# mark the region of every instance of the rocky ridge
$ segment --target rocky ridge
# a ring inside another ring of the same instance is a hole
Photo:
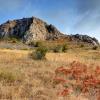
[[[74,35],[70,35],[68,36],[71,41],[75,41],[79,43],[80,42],[88,43],[89,44],[94,45],[96,45],[94,46],[99,45],[99,41],[94,37],[91,37],[87,35],[76,34]]]
[[[25,18],[17,20],[9,21],[8,21],[5,23],[0,25],[0,38],[5,38],[12,37],[22,39],[25,43],[29,43],[33,41],[42,40],[52,40],[60,38],[63,34],[62,34],[52,25],[51,24],[49,25],[45,22],[37,18],[33,17],[29,18]]]
[[[12,37],[20,39],[25,43],[28,44],[31,42],[41,40],[54,40],[62,38],[67,38],[65,39],[69,38],[71,41],[84,42],[89,43],[94,45],[98,45],[99,43],[97,39],[95,38],[90,37],[86,35],[78,35],[80,34],[72,35],[67,35],[63,34],[54,26],[50,24],[50,25],[40,19],[39,19],[35,17],[31,17],[29,18],[25,18],[11,21],[7,21],[7,22],[0,25],[0,37],[1,39],[6,38],[4,39]]]

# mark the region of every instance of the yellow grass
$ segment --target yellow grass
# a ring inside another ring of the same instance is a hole
[[[41,61],[38,61],[31,59],[30,55],[31,51],[25,50],[16,50],[0,49],[0,73],[7,73],[2,75],[8,79],[10,78],[6,76],[8,75],[6,74],[11,74],[11,79],[14,78],[14,81],[10,81],[10,83],[6,81],[1,79],[0,82],[0,100],[65,100],[61,98],[58,98],[56,94],[55,93],[56,91],[52,85],[52,80],[54,76],[54,70],[58,67],[62,66],[66,66],[71,62],[75,60],[76,61],[78,61],[90,64],[94,63],[98,65],[99,64],[100,66],[100,58],[99,60],[100,55],[100,51],[87,51],[89,52],[80,51],[79,54],[77,50],[77,52],[71,51],[66,52],[68,53],[47,53],[46,58],[47,58],[46,62],[45,60]],[[80,97],[78,98],[82,98],[78,100],[89,100],[81,97]],[[77,100],[73,96],[71,100]],[[94,59],[95,55],[98,59]]]
[[[90,50],[91,51],[87,51],[75,52],[70,52],[70,51],[66,53],[48,53],[46,54],[46,58],[51,61],[58,62],[64,62],[67,63],[65,62],[70,63],[73,61],[81,61],[79,62],[91,64],[92,63],[96,64],[100,64],[100,51],[96,52],[98,51],[95,52]]]

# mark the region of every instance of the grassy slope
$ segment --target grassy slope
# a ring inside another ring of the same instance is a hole
[[[46,58],[47,58],[46,62],[45,60],[41,61],[38,61],[31,59],[29,55],[31,51],[29,50],[14,50],[4,49],[0,49],[0,99],[17,100],[29,100],[29,98],[33,100],[65,100],[61,98],[60,98],[56,95],[56,91],[54,87],[53,86],[53,81],[55,69],[61,66],[66,66],[70,64],[70,62],[75,61],[84,62],[82,63],[89,64],[95,64],[92,66],[99,65],[100,65],[100,51],[98,50],[84,50],[77,48],[79,49],[72,49],[67,51],[67,53],[55,53],[57,54],[51,53],[47,53]],[[87,100],[89,99],[84,99],[83,97],[79,97],[80,99],[81,100]],[[71,100],[75,100],[75,98]]]

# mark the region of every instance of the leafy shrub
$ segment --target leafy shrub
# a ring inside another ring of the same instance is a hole
[[[32,57],[38,60],[44,59],[47,52],[48,51],[46,47],[39,47],[39,49],[38,47],[36,51],[32,53]]]
[[[18,39],[14,38],[12,38],[11,41],[13,43],[18,43],[20,41]]]
[[[68,48],[66,44],[65,44],[61,45],[59,45],[54,48],[54,52],[60,52],[58,53],[65,52]]]
[[[84,46],[84,44],[82,44],[81,43],[80,48],[83,48]]]
[[[54,48],[54,52],[62,52],[62,46],[58,45],[58,46]]]
[[[65,51],[69,49],[68,48],[67,44],[63,44],[62,49],[63,52],[67,52]]]
[[[91,49],[96,50],[98,49],[98,46],[95,46]]]
[[[7,37],[3,39],[0,39],[1,40],[6,41],[10,43],[16,43],[20,42],[20,39],[19,39],[15,37]]]
[[[73,61],[71,64],[66,67],[67,66],[63,67],[65,66],[58,67],[55,71],[54,77],[55,76],[53,80],[53,84],[55,88],[56,90],[57,88],[57,95],[59,96],[68,97],[69,95],[71,96],[74,92],[76,96],[78,96],[82,94],[84,94],[90,98],[89,100],[92,98],[94,98],[94,95],[91,95],[95,93],[96,97],[97,98],[99,97],[100,91],[100,66],[96,66],[92,66],[92,68],[94,67],[94,69],[91,70],[90,67],[91,69],[91,65],[87,65],[76,61]],[[60,88],[62,84],[62,89],[61,87],[58,91],[58,87],[59,85],[57,84],[61,84],[60,85]],[[100,99],[95,99],[96,100],[100,100]]]
[[[36,47],[41,47],[42,46],[42,42],[38,41],[34,41],[29,44],[30,45]]]
[[[41,47],[43,45],[42,42],[38,41],[35,43],[35,47]]]

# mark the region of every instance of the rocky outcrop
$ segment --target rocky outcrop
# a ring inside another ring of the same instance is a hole
[[[29,18],[25,18],[17,20],[9,21],[8,21],[5,23],[1,25],[0,26],[0,36],[1,38],[12,37],[18,38],[22,40],[26,43],[28,44],[29,43],[36,40],[36,41],[39,40],[54,40],[59,38],[64,35],[58,31],[53,25],[49,25],[45,22],[37,18],[33,17]]]
[[[93,38],[87,35],[84,35],[76,34],[74,35],[70,35],[68,36],[71,41],[82,42],[94,45],[99,45],[99,41],[95,38],[93,36]]]
[[[34,41],[43,40],[54,40],[63,38],[65,39],[69,38],[70,40],[80,42],[84,42],[89,43],[94,45],[98,45],[100,43],[94,38],[92,38],[86,35],[78,35],[80,34],[72,35],[65,35],[61,33],[61,32],[57,30],[57,28],[50,24],[49,26],[46,22],[45,22],[37,18],[33,17],[29,18],[25,18],[17,20],[9,21],[8,21],[5,23],[0,25],[0,36],[1,40],[3,38],[8,38],[12,37],[16,38],[21,39],[24,43],[29,44]]]

